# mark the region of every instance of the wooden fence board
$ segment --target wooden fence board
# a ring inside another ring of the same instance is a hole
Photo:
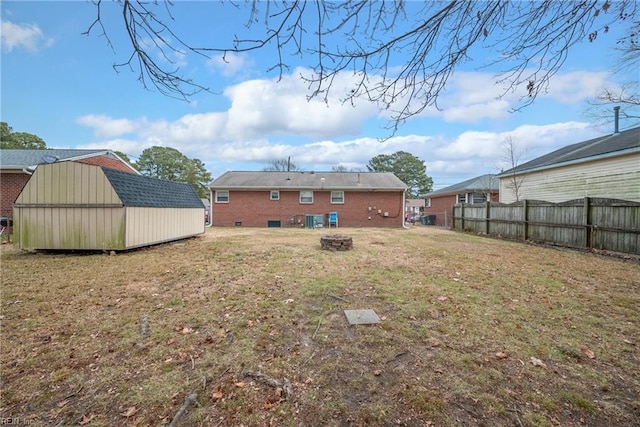
[[[542,201],[526,200],[510,204],[490,202],[479,204],[455,204],[452,209],[452,226],[453,230],[481,233],[515,239],[539,241],[573,247],[602,249],[617,252],[640,255],[640,203],[615,199],[597,198],[583,198],[556,204]]]

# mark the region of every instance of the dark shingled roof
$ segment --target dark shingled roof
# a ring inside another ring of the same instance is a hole
[[[515,174],[561,166],[565,164],[572,164],[609,157],[622,154],[640,151],[640,127],[636,127],[628,130],[570,145],[557,150],[532,160],[507,171],[502,172],[498,177]]]
[[[335,190],[368,191],[378,190],[405,191],[406,185],[391,172],[307,172],[295,171],[291,172],[269,171],[229,171],[216,179],[210,185],[211,189],[238,190]]]
[[[106,177],[125,206],[132,207],[164,207],[187,208],[205,208],[199,196],[195,190],[190,184],[173,182],[145,176],[132,174],[104,167],[101,167]]]
[[[461,192],[495,192],[499,191],[499,181],[495,175],[491,174],[485,174],[435,191],[420,196],[420,198],[424,198],[448,195],[453,194],[457,194]]]
[[[111,152],[109,150],[83,149],[2,149],[0,152],[0,160],[3,169],[7,169],[16,168],[20,169],[27,167],[59,161],[69,160],[107,154]]]

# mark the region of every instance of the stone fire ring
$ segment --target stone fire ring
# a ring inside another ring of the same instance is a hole
[[[353,246],[352,238],[347,236],[338,235],[322,236],[321,239],[321,248],[327,250],[339,251],[343,251],[352,250]]]

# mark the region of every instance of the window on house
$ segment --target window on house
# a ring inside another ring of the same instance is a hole
[[[229,201],[229,191],[227,190],[217,190],[215,194],[215,199],[216,203],[228,203]]]
[[[464,194],[458,194],[457,197],[457,203],[466,203],[466,193],[462,193]]]
[[[423,206],[427,208],[431,207],[431,200],[430,198],[426,198],[425,201],[425,205]]]
[[[270,200],[279,200],[279,191],[275,190],[272,190],[270,193]]]
[[[332,191],[331,194],[331,201],[329,201],[333,204],[343,204],[344,202],[344,191]]]
[[[472,193],[470,203],[483,203],[487,201],[487,198],[485,193]]]
[[[303,204],[312,204],[313,202],[313,191],[300,191],[300,203]]]

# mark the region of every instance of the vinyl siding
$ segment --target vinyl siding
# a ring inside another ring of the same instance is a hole
[[[519,192],[520,200],[538,200],[558,203],[569,200],[587,197],[599,197],[635,201],[640,202],[640,153],[631,155],[567,166],[529,173],[524,176]],[[509,177],[500,178],[500,203],[515,203],[515,195],[511,187]],[[519,180],[523,176],[518,176]]]
[[[169,241],[204,233],[204,214],[202,208],[161,208],[139,207],[128,207],[126,211],[126,217],[125,244],[127,248],[131,248]]]

